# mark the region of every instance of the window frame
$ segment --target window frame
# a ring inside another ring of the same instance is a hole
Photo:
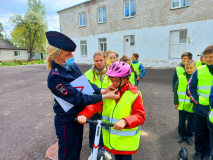
[[[124,4],[124,19],[133,18],[135,17],[136,13],[136,0],[127,0],[129,1],[125,1]],[[131,16],[131,1],[135,1],[135,15],[133,16]],[[129,3],[129,16],[125,16],[125,12],[126,14],[125,9],[126,9],[125,6],[126,3]]]
[[[85,11],[84,13],[80,13],[79,16],[79,27],[86,27],[87,23],[87,19],[86,16],[87,18]],[[83,24],[81,26],[81,18],[83,18],[83,22],[82,20]],[[85,16],[85,25],[84,22],[84,14]]]
[[[107,38],[103,38],[99,38],[98,41],[99,45],[97,46],[99,46],[99,50],[105,53],[107,51]],[[103,48],[104,48],[102,51],[101,48],[101,44],[103,44]],[[101,42],[101,39],[103,40],[104,39],[106,40],[105,42]],[[106,44],[106,49],[104,46],[104,44]]]
[[[80,48],[81,56],[83,57],[87,57],[88,54],[86,53],[88,52],[87,48],[87,41],[85,40],[81,40],[80,43]],[[83,55],[83,49],[81,48],[85,47],[84,48],[85,53]],[[82,42],[86,42],[85,44],[82,44]]]
[[[172,39],[171,34],[173,32],[179,32],[178,39],[178,45],[177,43],[178,47],[182,45],[185,45],[186,47],[187,43],[188,29],[181,29],[177,30],[170,30],[169,46],[169,59],[181,59],[181,54],[184,53],[184,52],[179,53],[181,52],[178,50],[178,55],[176,56],[171,56],[171,51],[170,53],[171,45],[175,45],[176,44],[171,44],[171,37]],[[186,31],[186,39],[185,37],[186,42],[185,43],[181,42],[180,41],[180,32],[182,31]]]
[[[21,51],[19,50],[14,50],[14,57],[20,57],[21,55]],[[19,53],[18,56],[15,56],[15,52],[18,52]]]
[[[178,0],[179,4],[177,7],[173,7],[173,1],[175,0],[171,0],[171,9],[176,9],[188,7],[190,6],[190,0],[189,0],[189,4],[184,6],[182,6],[183,1],[186,1],[184,0]]]
[[[102,24],[100,23],[106,23],[107,19],[107,12],[106,7],[103,7],[101,8],[99,8],[98,11],[98,23]],[[99,13],[100,9],[102,12],[102,18],[101,16],[102,20],[103,21],[99,21],[99,17],[100,17]],[[105,8],[106,12],[105,13],[105,18],[106,20],[104,22],[104,14],[103,9]]]

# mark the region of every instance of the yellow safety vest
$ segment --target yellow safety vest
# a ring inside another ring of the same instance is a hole
[[[141,63],[140,62],[136,63],[133,63],[131,60],[131,63],[138,76],[142,73],[141,72],[139,68]]]
[[[202,64],[200,60],[199,59],[196,63],[197,68],[198,67],[203,65]]]
[[[107,148],[112,149],[119,151],[134,151],[138,149],[140,140],[141,126],[129,129],[122,129],[121,131],[115,130],[111,127],[107,128],[103,127],[102,131],[104,144]],[[132,93],[131,91],[127,90],[122,96],[117,104],[115,100],[107,99],[103,100],[103,108],[102,115],[103,121],[107,122],[108,123],[115,123],[123,118],[131,115],[132,109],[132,105],[138,96],[142,96],[139,90],[137,94]]]
[[[130,83],[133,85],[135,85],[135,73],[133,72],[131,72],[131,76],[129,78]]]
[[[209,97],[211,89],[213,82],[213,76],[210,72],[207,66],[205,65],[198,67],[197,72],[198,83],[197,86],[198,99],[198,103],[202,105],[210,105],[209,102]]]
[[[88,71],[84,73],[86,77],[91,83],[96,85],[100,88],[106,88],[110,85],[112,84],[112,83],[108,76],[106,75],[105,75],[103,80],[101,81],[97,75],[95,73],[95,82],[93,79],[93,75],[94,75],[92,70],[91,69],[89,70]]]
[[[178,95],[179,103],[178,110],[183,110],[188,112],[193,113],[193,103],[190,102],[190,97],[186,95],[187,84],[188,82],[186,76],[187,75],[179,75],[178,77],[179,81],[177,93]]]
[[[183,75],[183,74],[185,71],[183,67],[181,66],[180,66],[176,67],[177,78],[179,75]]]

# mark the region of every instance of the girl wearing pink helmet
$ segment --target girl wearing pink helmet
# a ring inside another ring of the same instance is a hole
[[[120,94],[120,98],[113,100],[108,99],[93,105],[88,105],[83,111],[78,114],[78,122],[84,124],[86,123],[86,119],[88,119],[96,113],[102,111],[102,118],[104,122],[110,123],[114,123],[113,127],[106,128],[102,128],[102,132],[104,145],[105,149],[111,153],[115,155],[115,160],[132,160],[132,155],[136,153],[139,146],[141,129],[141,125],[145,122],[145,111],[143,105],[142,94],[138,91],[136,87],[130,84],[128,80],[130,75],[131,75],[131,71],[130,66],[126,63],[121,61],[117,61],[110,65],[106,73],[110,78],[113,84],[112,85],[119,90],[117,94]]]

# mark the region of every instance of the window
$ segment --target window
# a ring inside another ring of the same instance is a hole
[[[98,23],[102,23],[106,22],[106,8],[102,8],[98,10]]]
[[[87,56],[87,41],[80,41],[81,51],[81,55],[83,56]]]
[[[180,30],[176,31],[171,31],[170,34],[170,58],[181,58],[182,53],[186,52],[186,48],[187,36],[187,30]]]
[[[14,51],[14,55],[15,57],[19,57],[20,55],[20,51]]]
[[[185,7],[190,5],[190,0],[172,0],[172,3],[171,8],[173,9],[178,8]]]
[[[80,27],[86,26],[86,13],[83,13],[79,15],[79,19]]]
[[[99,39],[99,50],[103,51],[103,52],[107,51],[107,42],[106,38],[103,38]]]
[[[132,0],[130,1],[126,1],[124,4],[124,17],[126,18],[130,18],[135,16],[136,12],[136,0]]]

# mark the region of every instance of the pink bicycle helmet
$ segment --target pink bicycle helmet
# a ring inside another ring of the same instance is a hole
[[[113,63],[109,66],[109,67],[106,73],[106,75],[110,76],[111,77],[121,77],[119,78],[124,77],[130,75],[131,75],[131,70],[130,65],[122,61],[118,61]]]

